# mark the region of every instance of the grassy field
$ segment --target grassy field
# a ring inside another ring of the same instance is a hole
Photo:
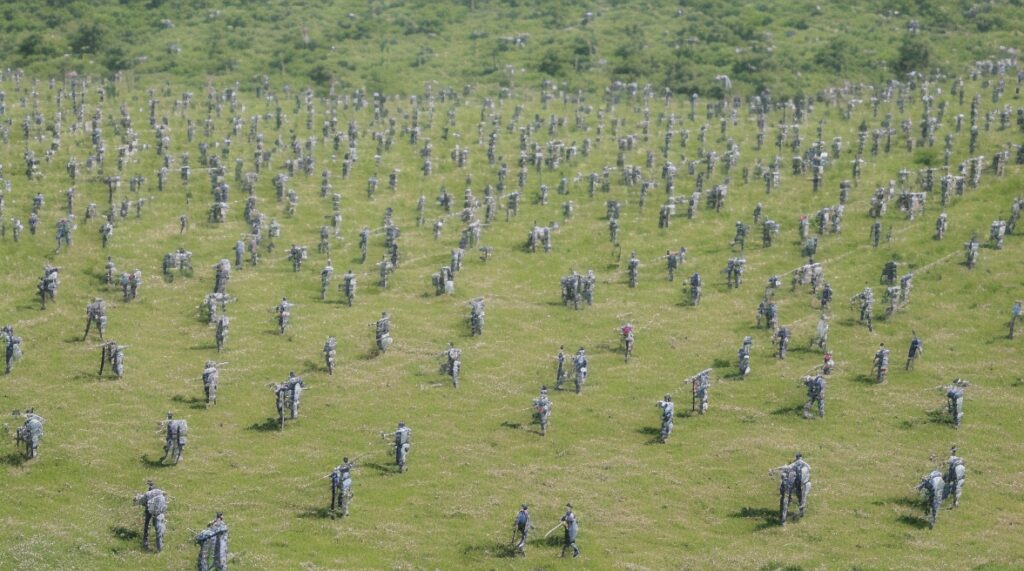
[[[0,147],[4,178],[12,181],[4,212],[9,231],[0,242],[0,319],[24,338],[25,358],[0,383],[0,411],[33,407],[48,421],[39,459],[25,462],[11,445],[0,456],[0,569],[182,569],[195,560],[192,534],[222,509],[230,527],[233,569],[465,568],[1020,568],[1022,548],[1021,364],[1019,342],[1006,339],[1010,306],[1022,296],[1021,238],[1009,235],[1002,251],[983,247],[977,268],[964,267],[963,244],[975,231],[984,243],[992,220],[1006,217],[1020,190],[1020,166],[1011,164],[1001,178],[986,168],[980,186],[951,201],[947,239],[932,240],[939,192],[929,195],[924,216],[907,222],[892,201],[882,223],[894,239],[870,247],[869,195],[907,167],[911,172],[942,161],[942,138],[980,93],[979,148],[968,153],[968,128],[955,135],[951,165],[1019,143],[1020,130],[984,127],[984,113],[1019,104],[1011,77],[1002,100],[991,102],[992,80],[968,81],[964,106],[950,92],[952,78],[933,82],[948,105],[934,147],[906,151],[898,123],[909,118],[919,134],[921,90],[911,89],[902,113],[894,101],[856,106],[850,118],[820,100],[800,125],[805,150],[823,121],[823,141],[842,136],[845,150],[826,171],[822,192],[812,193],[810,177],[790,174],[791,149],[774,150],[776,124],[793,122],[792,111],[768,113],[766,147],[756,150],[756,117],[744,106],[726,132],[742,151],[720,214],[702,207],[693,221],[679,214],[667,230],[656,227],[663,184],[639,207],[639,187],[626,187],[613,169],[611,192],[587,196],[586,177],[616,163],[617,137],[639,136],[624,163],[644,166],[647,148],[657,156],[643,177],[659,180],[667,116],[677,117],[669,159],[679,166],[677,195],[692,193],[694,180],[684,167],[701,149],[725,153],[717,116],[707,120],[703,98],[693,121],[685,97],[650,101],[650,139],[640,136],[644,104],[624,98],[614,106],[587,95],[582,125],[575,126],[576,106],[521,87],[487,111],[478,142],[483,96],[420,102],[421,143],[408,142],[413,105],[407,98],[387,101],[395,131],[393,147],[380,151],[372,135],[389,129],[371,110],[315,97],[311,129],[294,90],[271,84],[286,117],[280,131],[274,128],[275,101],[242,91],[235,113],[223,101],[205,136],[206,91],[182,82],[166,93],[156,75],[112,83],[102,104],[94,83],[86,93],[85,118],[100,108],[107,158],[104,171],[85,172],[79,179],[74,247],[54,256],[52,228],[64,211],[65,163],[94,152],[65,96],[62,144],[36,181],[24,177],[23,151],[49,149],[57,88],[3,79],[10,140]],[[838,203],[839,181],[849,178],[860,123],[875,129],[889,112],[897,131],[892,152],[869,156],[847,204],[842,234],[822,236],[817,257],[836,293],[830,340],[839,368],[829,381],[827,419],[804,421],[801,376],[821,361],[820,353],[806,349],[818,316],[806,288],[778,292],[782,323],[795,329],[789,358],[776,360],[766,331],[753,326],[766,279],[802,265],[797,230],[798,217]],[[495,253],[486,264],[470,251],[452,296],[434,297],[430,280],[458,242],[460,222],[451,216],[439,241],[431,237],[430,222],[445,215],[432,199],[445,186],[460,205],[468,175],[476,198],[498,177],[486,159],[486,139],[494,131],[514,189],[521,128],[534,124],[531,142],[592,140],[593,151],[555,169],[530,169],[519,216],[506,223],[503,210],[482,236]],[[284,141],[255,187],[260,210],[283,224],[283,235],[259,265],[232,272],[231,335],[221,356],[196,306],[213,286],[213,266],[244,232],[244,193],[232,177],[235,157],[251,171],[254,146],[245,137],[253,115],[260,115],[267,150]],[[145,175],[143,218],[119,220],[110,248],[101,249],[97,222],[83,223],[85,204],[106,205],[104,177],[115,172],[121,104],[144,146],[120,172],[126,197],[129,176]],[[970,472],[962,504],[929,531],[913,487],[954,445],[958,445]],[[336,285],[348,267],[360,275],[359,297],[350,309],[335,290],[326,304],[319,300],[318,230],[332,206],[318,195],[323,168],[342,197],[343,238],[331,241]],[[876,288],[876,317],[883,312],[878,274],[890,258],[915,274],[911,304],[868,332],[844,302],[868,284]],[[542,439],[528,409],[541,384],[554,381],[554,357],[559,346],[588,348],[592,372],[582,395],[553,391],[552,427]],[[777,526],[777,479],[766,474],[800,450],[813,468],[814,487],[806,520]],[[774,247],[761,249],[758,228],[748,240],[745,284],[729,291],[722,276],[736,219],[749,222],[756,202],[783,227]],[[107,337],[128,345],[125,379],[99,378],[97,337],[82,341],[85,303],[100,295],[110,304]],[[141,510],[130,503],[149,477],[171,496],[166,552],[157,555],[141,551]],[[374,235],[367,264],[359,264],[358,229],[378,226],[388,206],[401,230],[402,262],[386,292],[373,285],[384,236]],[[210,184],[197,159],[201,140],[216,154],[227,136],[231,209],[226,224],[206,223]],[[156,192],[155,136],[147,120],[149,87],[156,89],[158,119],[167,116],[176,168],[189,151],[194,175],[187,186],[174,171],[164,193]],[[290,179],[300,198],[296,217],[275,201],[271,180],[291,157],[290,137],[315,139],[316,175]],[[359,456],[351,518],[329,519],[327,472],[345,456]],[[277,432],[271,382],[282,381],[293,368],[309,384],[299,419]],[[599,281],[594,306],[576,312],[560,304],[558,279],[572,270],[594,269]],[[163,438],[154,431],[168,409],[190,423],[189,443],[180,466],[159,465]],[[569,500],[580,517],[582,560],[560,561],[559,538],[541,539]],[[343,154],[320,137],[321,125],[335,109],[342,133],[351,119],[358,123],[358,158],[348,179],[341,176]],[[684,280],[667,281],[661,254],[684,245],[690,250],[681,275],[699,271],[705,280],[704,300],[696,309],[685,303]],[[120,270],[143,269],[140,298],[127,304],[101,283],[107,254]],[[529,503],[538,528],[524,561],[508,557],[512,518],[522,502]],[[715,368],[708,415],[688,415],[683,379],[707,367]],[[399,476],[381,433],[401,420],[414,430],[409,470]],[[964,425],[957,431],[947,422],[943,386],[959,376],[970,380]],[[63,268],[58,301],[40,312],[33,287],[46,259]],[[782,156],[782,185],[768,196],[755,176],[743,184],[739,170]],[[438,355],[450,339],[463,349],[462,385],[456,390],[437,373]],[[681,414],[667,445],[654,444],[660,419],[654,401],[672,391]],[[529,254],[522,247],[533,222],[559,221],[553,252]],[[160,279],[161,257],[180,246],[193,251],[194,276]],[[34,193],[46,196],[38,235],[11,240],[10,217],[26,222]],[[202,404],[201,367],[208,357],[224,361],[217,405]],[[395,344],[387,354],[375,355],[370,322],[391,311]],[[868,374],[879,342],[893,348],[889,383],[875,386]],[[608,239],[605,200],[622,201],[619,261]],[[468,336],[469,299],[486,297],[487,323],[483,337]],[[753,373],[735,379],[735,355],[744,335],[754,335]],[[287,335],[276,334],[271,308],[285,294],[296,305]],[[636,356],[624,364],[615,331],[627,319],[636,326]],[[900,370],[913,330],[923,338],[927,351],[911,373]],[[337,335],[339,371],[328,377],[319,351],[327,335]],[[643,262],[638,289],[626,286],[625,258],[634,248]],[[311,257],[297,274],[285,258],[289,243],[308,245]],[[433,143],[434,174],[422,177],[418,151],[425,136]],[[20,128],[37,101],[43,120],[25,141]],[[470,166],[459,170],[448,157],[456,144],[470,148]],[[197,94],[190,112],[174,111],[172,103],[186,89]],[[428,198],[428,225],[416,227],[415,205],[421,193]],[[571,198],[578,208],[573,218],[562,220],[560,203]],[[374,200],[364,193],[368,176],[383,181]],[[547,206],[533,200],[541,183],[552,188]],[[392,167],[402,171],[394,193],[385,184]],[[179,236],[177,216],[188,213],[193,225]],[[568,197],[554,192],[562,175],[571,180]],[[186,117],[196,122],[196,139],[186,141]],[[548,133],[549,117],[565,117],[565,126]],[[724,181],[721,163],[703,186]],[[238,135],[229,133],[234,115],[242,120]]]

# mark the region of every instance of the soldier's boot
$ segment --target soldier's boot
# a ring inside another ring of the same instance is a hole
[[[347,517],[349,514],[349,503],[351,499],[351,493],[343,493],[341,502],[342,516]]]
[[[810,401],[804,405],[803,412],[803,418],[806,419],[810,419],[811,417],[810,411],[811,403]]]
[[[575,543],[572,544],[573,552],[573,558],[575,558],[579,557],[580,553],[580,551],[578,547],[577,547]]]

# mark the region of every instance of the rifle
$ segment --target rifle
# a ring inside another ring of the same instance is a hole
[[[563,522],[559,522],[558,524],[546,533],[543,537],[546,538],[552,533],[560,527],[564,527],[565,523]]]

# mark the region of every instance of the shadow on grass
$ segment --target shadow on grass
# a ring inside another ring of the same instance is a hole
[[[523,423],[512,421],[504,421],[499,425],[505,428],[508,428],[517,430],[521,429],[525,429],[527,427]]]
[[[398,473],[397,467],[390,465],[385,465],[371,462],[367,462],[360,465],[374,470],[381,474],[386,475],[394,474]]]
[[[320,367],[319,364],[314,362],[310,360],[304,360],[302,366],[302,370],[307,373],[312,372],[318,372],[322,371],[326,372],[326,367]]]
[[[772,415],[780,416],[785,415],[793,415],[802,416],[803,410],[803,405],[798,405],[794,406],[784,406],[772,411]]]
[[[254,423],[248,427],[248,430],[252,430],[261,432],[280,431],[280,425],[277,418],[268,418],[260,423]]]
[[[897,522],[919,529],[926,529],[930,527],[927,519],[919,516],[902,515],[897,518]]]
[[[955,426],[952,418],[944,408],[940,408],[926,411],[927,423]]]
[[[192,350],[201,351],[216,350],[217,347],[215,341],[210,343],[201,344],[190,346],[189,349]]]
[[[15,467],[22,466],[26,461],[24,455],[19,452],[13,452],[15,453],[10,453],[4,456],[0,457],[0,464],[4,464]]]
[[[463,549],[463,554],[468,555],[474,555],[482,557],[515,558],[516,554],[514,548],[509,544],[486,542],[484,543],[467,545]]]
[[[781,527],[778,509],[770,508],[760,508],[743,507],[739,511],[731,513],[730,517],[743,519],[760,520],[754,530],[757,531],[773,527]]]
[[[146,466],[150,468],[166,468],[174,465],[164,463],[162,457],[155,460],[151,459],[147,454],[143,454],[140,458],[141,463]]]
[[[298,514],[298,518],[309,519],[334,519],[334,513],[327,507],[310,507]]]
[[[119,539],[127,541],[136,541],[140,538],[140,534],[138,531],[126,528],[122,526],[111,526],[109,530],[113,536]]]
[[[171,400],[176,403],[186,404],[192,409],[202,410],[207,408],[205,398],[194,397],[186,397],[182,395],[175,395]]]
[[[868,374],[861,373],[853,376],[851,380],[858,383],[869,385],[877,385],[882,383],[878,383],[876,377]]]
[[[715,359],[711,365],[715,368],[725,368],[732,367],[732,361],[724,359]]]

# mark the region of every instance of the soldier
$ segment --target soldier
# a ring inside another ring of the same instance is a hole
[[[230,279],[231,266],[229,260],[225,259],[221,259],[214,267],[215,271],[215,278],[214,293],[218,293],[222,294],[226,293],[227,284]]]
[[[5,325],[0,331],[0,342],[4,343],[5,370],[5,374],[11,373],[14,362],[20,359],[22,355],[21,343],[23,342],[21,337],[15,335],[11,325]]]
[[[399,422],[396,430],[394,433],[394,443],[396,458],[396,463],[400,473],[404,473],[407,469],[407,460],[408,454],[411,448],[411,429],[406,426],[404,422]]]
[[[340,287],[350,307],[352,306],[356,293],[357,285],[356,276],[350,268],[343,277],[343,281]]]
[[[117,344],[115,341],[108,341],[101,346],[101,364],[98,375],[102,376],[105,364],[109,362],[112,370],[118,378],[122,378],[124,373],[124,350],[128,347]]]
[[[869,332],[873,332],[872,320],[873,308],[873,293],[870,287],[865,287],[863,291],[855,296],[854,296],[853,302],[859,302],[860,322],[867,324]]]
[[[990,229],[990,238],[993,244],[993,247],[998,250],[1002,249],[1006,232],[1006,222],[1002,220],[997,220],[992,222]]]
[[[369,227],[365,226],[360,230],[359,237],[359,247],[361,255],[361,259],[360,263],[365,263],[366,258],[367,254],[368,244],[368,240],[370,236],[370,231]]]
[[[132,300],[136,299],[138,289],[142,283],[142,273],[140,269],[136,268],[133,273],[129,275],[129,299]]]
[[[522,504],[521,509],[516,516],[514,521],[512,541],[514,553],[525,556],[525,547],[529,531],[534,529],[528,510],[527,504]],[[518,534],[518,541],[515,540]]]
[[[446,350],[441,355],[445,358],[440,368],[440,373],[451,377],[454,388],[458,388],[458,377],[461,367],[461,350],[455,347],[450,341]]]
[[[752,336],[745,336],[741,347],[738,351],[738,374],[742,377],[744,377],[751,372],[750,361],[750,353],[752,346]]]
[[[297,246],[293,243],[290,248],[288,258],[292,263],[294,272],[300,271],[302,263],[307,257],[307,250],[305,246]]]
[[[580,551],[576,544],[576,540],[579,528],[577,519],[573,511],[572,503],[566,503],[566,512],[560,520],[565,529],[564,532],[564,542],[560,557],[564,557],[567,548],[571,547],[573,551],[573,558],[579,557]]]
[[[321,288],[320,292],[322,301],[326,299],[326,294],[330,284],[330,281],[333,275],[333,268],[329,257],[325,266],[320,273],[321,281]]]
[[[627,265],[629,280],[629,287],[633,288],[637,287],[638,279],[638,270],[640,263],[635,250],[633,250]]]
[[[789,506],[792,499],[792,493],[796,492],[800,510],[799,515],[803,518],[807,498],[811,488],[809,465],[802,459],[802,455],[798,452],[794,461],[790,464],[784,465],[777,469],[780,475],[780,525],[785,526],[787,519]]]
[[[656,405],[661,409],[661,427],[659,435],[659,443],[665,443],[672,432],[674,418],[674,405],[670,394],[666,394],[663,400],[657,401]]]
[[[105,284],[109,286],[114,284],[114,277],[117,272],[116,268],[111,256],[108,256],[105,266],[106,273],[105,274]],[[167,269],[165,263],[165,273],[169,273]],[[173,268],[173,263],[171,267]]]
[[[945,483],[939,471],[932,471],[931,473],[922,478],[921,483],[916,487],[924,494],[927,505],[929,529],[933,528],[944,497]]]
[[[952,446],[950,452],[950,456],[947,462],[948,467],[945,479],[945,488],[943,492],[944,498],[951,496],[953,497],[953,504],[950,509],[958,507],[959,501],[962,491],[966,475],[966,468],[962,459],[956,455],[957,451],[957,446]]]
[[[827,351],[828,336],[829,328],[829,315],[822,313],[817,324],[815,336],[810,343],[812,347],[816,345],[821,351]]]
[[[46,421],[42,417],[35,414],[34,409],[30,408],[24,413],[25,421],[22,426],[16,429],[16,444],[25,444],[25,455],[29,460],[37,457],[39,445],[44,434],[43,427]]]
[[[811,489],[810,468],[809,464],[804,461],[800,452],[796,452],[795,460],[791,464],[797,475],[796,482],[796,490],[799,502],[799,515],[802,519],[804,515],[807,501]]]
[[[552,403],[548,397],[547,387],[544,384],[541,388],[539,397],[533,401],[534,415],[535,420],[540,424],[541,430],[540,435],[545,437],[552,408]]]
[[[385,353],[388,348],[392,343],[392,339],[390,333],[390,317],[388,312],[382,312],[381,317],[375,324],[375,335],[377,347],[381,353]]]
[[[710,377],[711,369],[706,369],[688,379],[691,383],[692,395],[691,411],[695,411],[701,415],[705,414],[708,408],[708,402],[710,383]]]
[[[87,322],[83,342],[87,337],[93,322],[95,322],[102,341],[105,330],[107,320],[105,303],[99,298],[94,298],[93,302],[89,303],[86,308],[87,314]]]
[[[737,221],[735,225],[736,231],[734,238],[730,245],[732,247],[738,244],[740,248],[741,252],[743,252],[745,245],[745,241],[748,231],[748,226],[741,221]]]
[[[948,217],[946,213],[942,212],[936,220],[935,229],[936,230],[935,237],[936,240],[942,240],[948,228]]]
[[[1022,301],[1015,301],[1011,311],[1011,319],[1009,327],[1009,338],[1013,340],[1015,333],[1015,326],[1017,321],[1021,319],[1022,311]]]
[[[947,393],[947,407],[950,414],[952,423],[955,428],[959,428],[963,417],[964,389],[969,386],[969,382],[958,377],[948,388]]]
[[[581,278],[581,296],[588,306],[592,306],[594,292],[596,285],[596,277],[593,270],[591,268],[584,277]]]
[[[476,298],[470,301],[471,311],[469,322],[470,322],[471,336],[477,336],[482,335],[485,319],[484,298]]]
[[[388,279],[390,274],[394,268],[394,264],[383,255],[381,261],[377,264],[379,272],[378,286],[387,290],[388,284]]]
[[[581,394],[582,386],[586,381],[588,373],[588,360],[586,356],[584,348],[580,347],[573,359],[573,362],[575,374],[575,390],[577,394]]]
[[[335,368],[336,362],[337,342],[335,336],[328,336],[328,337],[323,348],[323,352],[325,357],[325,364],[328,371],[329,375],[333,375]]]
[[[888,372],[889,349],[885,348],[884,343],[881,343],[879,348],[874,355],[872,372],[876,373],[876,381],[879,383],[884,383]]]
[[[821,419],[825,417],[825,397],[826,381],[823,375],[803,377],[802,382],[806,386],[807,396],[807,400],[803,408],[803,417],[809,420],[812,416],[811,412],[813,404],[817,403],[818,415]]]
[[[923,354],[923,343],[919,337],[913,331],[913,338],[910,344],[905,370],[911,370],[916,359]]]
[[[212,562],[212,567],[218,571],[226,571],[228,556],[228,528],[223,519],[222,512],[217,512],[213,521],[195,536],[195,541],[200,546],[197,571],[210,571]]]
[[[773,341],[777,346],[777,351],[776,356],[780,359],[785,359],[788,348],[788,344],[791,334],[788,327],[780,327],[775,333],[773,337]]]
[[[831,303],[833,298],[833,291],[829,283],[826,282],[823,286],[820,296],[820,307],[823,312],[829,309]]]
[[[966,264],[969,269],[973,268],[976,263],[978,256],[980,247],[977,239],[976,234],[972,234],[971,240],[964,245],[966,257]]]
[[[628,362],[633,350],[634,340],[633,328],[631,324],[627,322],[621,329],[621,336],[624,347],[625,362]]]
[[[555,389],[560,390],[565,381],[566,373],[565,365],[566,357],[564,351],[564,345],[560,345],[559,351],[555,358],[557,363],[556,376],[556,382]]]
[[[780,477],[780,485],[779,489],[780,497],[780,525],[785,526],[788,516],[789,506],[792,500],[793,493],[797,488],[797,472],[792,466],[787,464],[777,469]]]
[[[108,220],[101,226],[100,231],[102,244],[102,248],[106,248],[114,230],[113,224]],[[17,241],[17,237],[21,222],[15,221],[15,241]]]
[[[229,330],[229,317],[223,314],[216,317],[216,326],[215,337],[217,352],[222,352]]]
[[[157,552],[162,552],[166,525],[165,517],[167,505],[167,498],[165,492],[155,487],[153,480],[148,480],[146,483],[148,488],[146,492],[136,495],[133,501],[134,505],[141,505],[144,509],[144,528],[142,541],[143,549],[148,551],[150,527],[152,526],[155,532]]]
[[[219,364],[211,360],[207,360],[202,373],[202,379],[204,388],[204,392],[207,405],[216,404],[217,392],[217,386],[219,378],[218,365],[223,365],[227,363]]]
[[[702,281],[699,273],[695,272],[691,277],[689,281],[690,289],[690,297],[691,305],[695,307],[699,304],[701,296],[702,286]]]
[[[667,264],[668,278],[669,282],[674,281],[674,275],[679,263],[679,257],[669,250],[666,250],[665,258]]]
[[[892,285],[896,282],[897,266],[896,261],[890,261],[885,264],[881,273],[880,283],[884,285]]]
[[[295,305],[287,301],[287,297],[283,297],[281,302],[274,308],[279,329],[280,334],[284,334],[290,321],[290,309]]]
[[[881,223],[877,220],[871,225],[870,238],[873,247],[877,247],[879,243],[881,236]]]
[[[235,261],[234,265],[235,269],[241,269],[244,255],[245,251],[245,244],[243,240],[238,240],[234,247]]]
[[[294,420],[298,417],[302,391],[306,388],[302,378],[295,375],[294,371],[290,371],[288,379],[276,386],[277,405],[280,426],[283,430],[284,424],[284,410],[288,408],[290,415],[290,419]]]
[[[350,462],[348,457],[344,457],[342,463],[333,469],[329,476],[331,480],[331,503],[330,510],[333,519],[336,508],[341,510],[342,517],[349,515],[349,505],[350,501],[353,496],[351,489],[352,484],[351,475],[351,471],[354,466],[354,462]]]
[[[835,367],[835,363],[831,352],[826,351],[823,356],[823,362],[821,366],[820,365],[822,375],[829,375]]]
[[[187,435],[188,429],[186,420],[180,419],[173,419],[173,412],[169,411],[167,414],[167,419],[161,423],[165,432],[165,439],[164,454],[160,459],[160,463],[169,457],[172,457],[175,465],[179,462],[183,454],[183,449],[187,442]]]

